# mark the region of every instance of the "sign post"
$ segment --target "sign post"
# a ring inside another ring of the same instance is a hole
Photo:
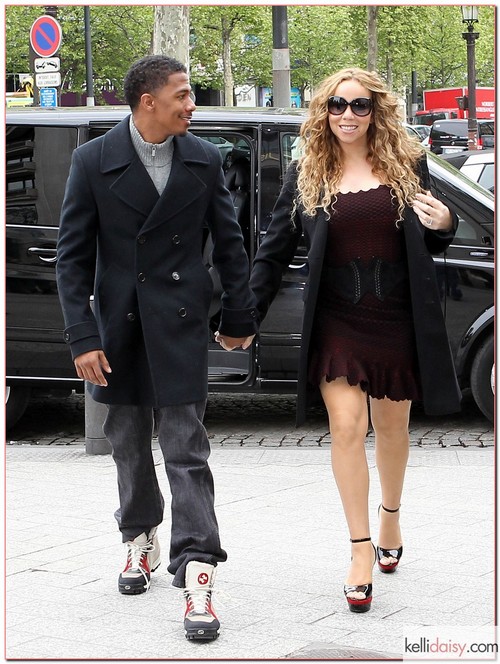
[[[59,71],[60,67],[60,58],[53,57],[60,48],[62,40],[62,30],[58,21],[52,15],[45,15],[36,19],[30,28],[30,46],[33,52],[40,57],[34,59],[35,79],[36,87],[35,104],[39,101],[41,106],[57,106],[57,92],[56,88],[60,86],[61,78]],[[43,89],[48,91],[42,95]]]
[[[59,49],[62,41],[62,30],[58,21],[50,15],[44,15],[35,20],[30,29],[30,42],[33,49],[40,57],[49,57],[54,56]]]
[[[57,107],[57,89],[53,87],[44,87],[40,89],[40,106],[50,108]]]

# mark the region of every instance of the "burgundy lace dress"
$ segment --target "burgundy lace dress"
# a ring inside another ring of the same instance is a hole
[[[406,267],[406,252],[403,231],[396,226],[397,206],[393,201],[389,187],[382,185],[374,189],[352,193],[338,194],[330,218],[323,273],[312,332],[309,360],[309,382],[317,386],[325,376],[327,381],[346,376],[350,385],[358,384],[372,397],[379,399],[387,397],[394,401],[407,400],[419,400],[421,396],[408,277],[404,278],[381,300],[371,291],[365,292],[356,303],[346,297],[346,293],[337,287],[332,272],[354,260],[366,268],[375,257],[394,264],[401,260]]]

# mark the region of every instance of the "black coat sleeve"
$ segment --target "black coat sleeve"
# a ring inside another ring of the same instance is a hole
[[[261,321],[264,317],[279,289],[283,273],[294,257],[302,232],[301,216],[299,210],[294,210],[294,203],[296,196],[297,167],[294,161],[286,173],[283,185],[273,210],[271,223],[254,259],[250,281],[250,286],[257,300],[257,306]]]
[[[458,216],[450,209],[452,217],[452,229],[449,231],[442,231],[429,229],[425,229],[424,239],[428,250],[432,255],[438,254],[446,250],[453,240],[458,226]],[[421,183],[422,188],[426,191],[431,190],[431,181],[425,153],[418,163],[417,168]]]
[[[56,270],[58,290],[65,322],[64,339],[70,346],[73,358],[87,351],[102,349],[102,343],[95,318],[90,306],[90,298],[94,291],[96,264],[98,217],[94,198],[83,162],[77,149],[73,154],[71,166],[62,207],[57,250],[57,266]]]
[[[212,151],[216,160],[216,173],[207,214],[207,221],[213,240],[213,263],[219,275],[223,290],[221,299],[222,305],[219,328],[221,334],[236,337],[250,336],[258,331],[258,318],[253,295],[248,284],[250,267],[241,229],[236,217],[230,193],[225,186],[220,151],[216,148]]]

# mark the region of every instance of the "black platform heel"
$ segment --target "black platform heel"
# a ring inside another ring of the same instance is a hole
[[[357,585],[344,585],[344,592],[350,611],[357,613],[362,613],[366,612],[370,609],[372,600],[372,583],[367,584]],[[371,537],[359,539],[350,539],[351,543],[371,542]],[[358,593],[364,596],[360,598],[349,597],[348,593]],[[376,553],[375,546],[372,544],[374,551],[374,563],[375,565]]]
[[[393,573],[396,569],[402,556],[403,550],[403,545],[396,549],[385,549],[379,546],[377,546],[376,552],[379,570],[384,573]],[[393,510],[386,508],[381,504],[378,511],[380,515],[380,508],[389,513],[397,513],[400,508]],[[395,561],[387,564],[381,562],[381,558],[391,558]]]

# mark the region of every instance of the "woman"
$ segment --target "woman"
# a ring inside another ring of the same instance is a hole
[[[251,283],[262,319],[279,288],[283,271],[291,261],[303,232],[308,249],[309,275],[306,287],[299,376],[297,424],[304,422],[307,399],[318,387],[328,412],[332,443],[332,465],[350,533],[352,558],[344,589],[350,611],[363,612],[370,608],[372,597],[372,571],[376,558],[382,572],[394,572],[402,556],[402,539],[399,524],[399,510],[409,450],[408,427],[411,401],[420,400],[429,415],[459,411],[460,396],[441,310],[432,254],[442,252],[452,241],[457,221],[448,208],[431,194],[425,152],[406,132],[400,121],[397,99],[388,91],[377,74],[354,68],[340,71],[324,81],[311,101],[308,118],[301,127],[302,157],[291,165],[273,212],[273,220],[254,261]],[[369,416],[375,433],[377,465],[382,491],[377,549],[371,543],[368,513],[369,474],[364,446]]]

